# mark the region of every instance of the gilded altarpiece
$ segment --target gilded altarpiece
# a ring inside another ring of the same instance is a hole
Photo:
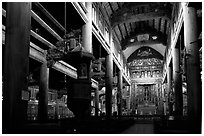
[[[129,64],[131,71],[131,82],[132,80],[131,89],[131,110],[132,108],[136,115],[149,115],[162,114],[162,103],[163,99],[162,88],[162,74],[163,56],[159,53],[153,49],[148,47],[142,47],[134,52],[128,59]]]

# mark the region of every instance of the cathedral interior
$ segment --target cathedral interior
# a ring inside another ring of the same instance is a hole
[[[2,2],[2,134],[9,134],[202,134],[202,2]]]

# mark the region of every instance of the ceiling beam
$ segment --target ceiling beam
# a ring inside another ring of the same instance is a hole
[[[128,32],[125,22],[124,24],[125,30],[126,32],[126,36],[124,37],[128,36]]]
[[[157,11],[159,12],[154,12],[142,13],[138,14],[128,13],[121,14],[123,15],[113,16],[111,19],[111,26],[114,27],[119,24],[123,23],[138,22],[143,21],[150,20],[158,18],[164,18],[169,19],[167,15],[167,12],[165,11]]]
[[[121,39],[124,39],[124,36],[120,27],[120,25],[118,25],[118,29],[119,29],[121,35]]]
[[[171,4],[163,3],[162,2],[158,3],[159,2],[151,3],[145,2],[141,3],[133,2],[134,3],[124,4],[120,9],[116,11],[112,14],[110,19],[112,26],[113,27],[114,27],[119,24],[122,23],[137,22],[142,21],[151,20],[155,18],[170,18],[171,14],[171,8],[172,8]],[[144,12],[138,12],[137,10],[138,8],[143,9],[145,9],[148,5],[149,9],[148,11],[144,10],[142,11]]]
[[[111,3],[109,1],[108,3],[111,9],[112,13],[116,12],[114,11]]]
[[[107,12],[105,6],[104,8],[101,2],[99,5],[99,8],[105,18],[105,22],[106,21],[109,26],[110,24],[109,15],[108,17]],[[105,12],[104,10],[105,7]]]
[[[157,41],[156,40],[165,45],[166,37],[167,37],[166,34],[164,34],[155,30],[156,29],[152,29],[148,27],[147,29],[146,27],[146,29],[142,31],[138,29],[136,29],[134,33],[132,33],[127,37],[121,41],[121,45],[124,50],[127,46],[127,45],[132,44],[131,39],[134,39],[134,42],[133,43],[141,44],[141,42],[137,41],[137,36],[140,35],[145,34],[149,34],[149,39],[153,41]],[[157,39],[155,40],[152,39],[152,36],[157,36]]]

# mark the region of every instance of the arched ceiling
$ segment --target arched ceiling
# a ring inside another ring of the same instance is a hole
[[[163,60],[163,57],[160,53],[153,49],[154,48],[143,46],[145,47],[142,47],[138,49],[128,57],[127,61],[128,63],[136,59],[136,60],[143,59],[156,58],[162,60]]]
[[[145,46],[145,47],[150,47],[154,49],[159,52],[162,56],[164,56],[165,50],[166,48],[167,47],[162,44],[158,44],[150,45],[152,44],[148,44],[146,45]],[[128,57],[138,49],[144,47],[144,46],[145,45],[140,45],[136,46],[131,46],[127,48],[123,51],[126,58],[127,60],[128,58]]]
[[[169,34],[171,14],[172,8],[172,3],[166,2],[101,2],[101,5],[107,18],[109,18],[109,22],[112,27],[112,32],[116,40],[118,40],[125,55],[126,59],[131,55],[134,51],[143,46],[151,47],[156,50],[161,54],[164,55],[165,47],[168,35]]]

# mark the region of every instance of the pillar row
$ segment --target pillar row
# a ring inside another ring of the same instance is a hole
[[[171,97],[172,89],[171,91],[172,81],[172,69],[170,65],[168,68],[167,78],[168,88],[168,94],[167,92],[168,96],[168,104],[169,114],[171,117],[173,110],[173,106],[171,102]]]
[[[95,90],[95,116],[98,116],[99,102],[99,89],[97,87]]]
[[[182,81],[181,77],[180,64],[180,50],[178,48],[174,48],[172,51],[173,69],[173,81],[174,85],[173,89],[174,87],[175,97],[175,116],[180,117],[183,115],[183,102],[182,87]]]
[[[40,68],[40,75],[39,90],[39,97],[38,112],[38,118],[40,122],[46,122],[48,119],[48,96],[49,80],[49,68],[47,68],[47,63],[46,61],[44,62],[43,63]]]
[[[112,54],[108,54],[106,57],[106,67],[105,82],[106,88],[105,92],[106,106],[106,115],[107,119],[110,119],[112,114],[112,94],[113,84],[112,86],[113,80],[113,61]]]
[[[85,49],[90,53],[94,52],[92,50],[92,2],[86,2],[87,4],[86,9],[87,7],[87,11],[88,11],[86,15],[87,15],[88,21],[84,26],[83,24],[82,31],[82,44]]]
[[[185,7],[184,12],[184,38],[185,42],[186,54],[185,58],[186,60],[186,71],[187,91],[187,112],[189,119],[201,121],[202,103],[201,81],[199,55],[199,48],[197,38],[198,38],[197,31],[197,26],[196,9],[192,7]]]
[[[123,83],[122,71],[120,69],[118,72],[118,87],[117,100],[118,112],[118,116],[121,116],[122,114],[122,109],[121,108],[123,107],[121,107],[122,93],[121,95],[122,91]]]

